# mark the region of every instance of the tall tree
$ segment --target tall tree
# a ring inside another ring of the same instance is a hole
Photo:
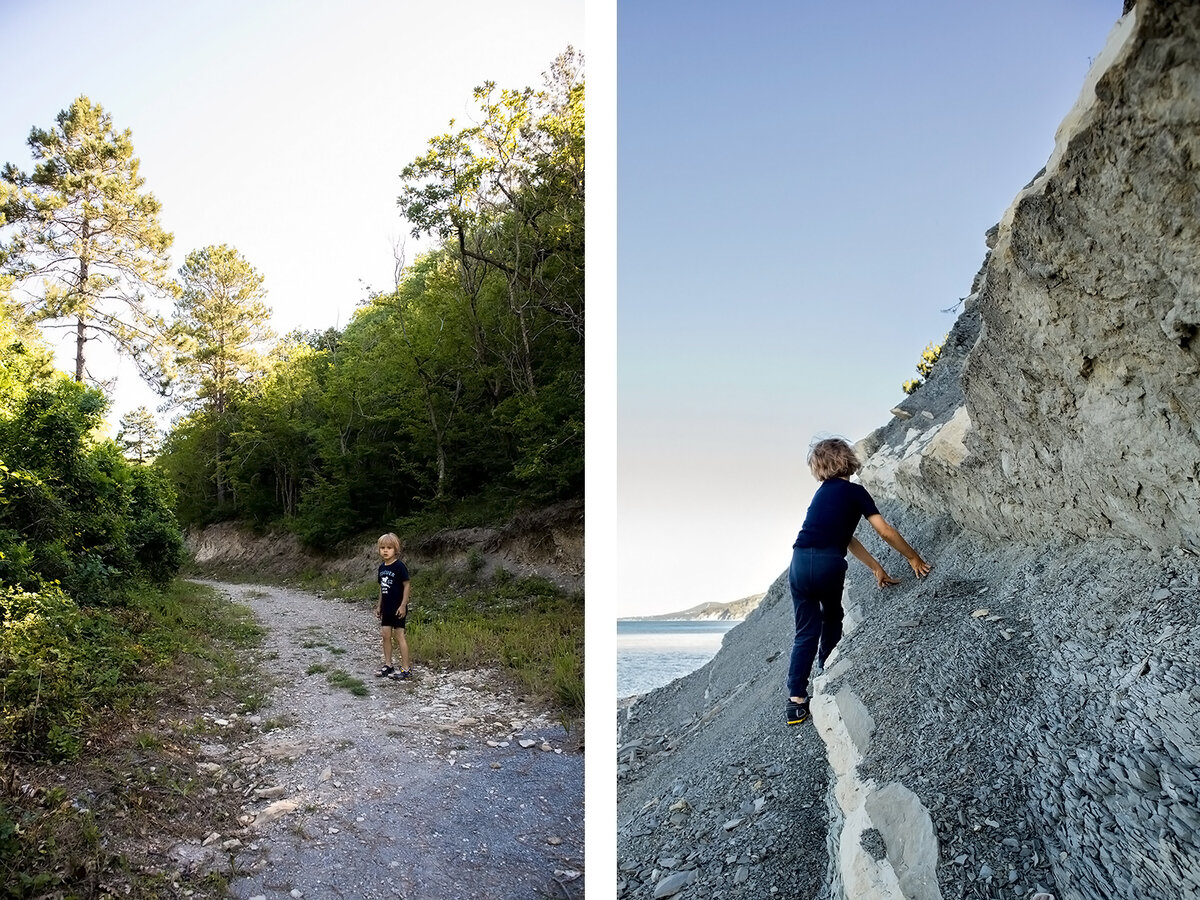
[[[159,200],[145,190],[129,129],[117,133],[107,112],[82,95],[56,117],[56,125],[45,131],[35,127],[27,140],[37,165],[29,176],[7,163],[0,178],[19,193],[8,200],[11,231],[7,264],[32,296],[30,307],[47,327],[74,328],[76,336],[75,381],[85,379],[86,342],[99,334],[110,339],[119,350],[131,356],[146,378],[159,373],[163,321],[154,313],[149,295],[170,290],[168,252],[173,237],[159,225]]]
[[[584,86],[581,57],[569,47],[546,73],[543,91],[498,89],[491,81],[475,89],[474,96],[480,110],[482,123],[430,139],[428,152],[408,165],[400,175],[405,184],[398,202],[416,237],[422,233],[439,236],[458,251],[466,296],[477,294],[479,282],[488,271],[503,273],[516,328],[508,361],[518,388],[536,394],[531,346],[544,326],[537,321],[538,311],[546,312],[555,326],[565,324],[583,341]]]
[[[274,336],[268,325],[272,310],[264,302],[266,294],[263,276],[234,248],[220,244],[191,252],[179,271],[183,289],[176,302],[174,330],[183,339],[176,355],[180,387],[190,395],[189,399],[208,406],[219,415],[224,413],[233,394],[239,385],[264,370],[263,346]]]
[[[161,444],[161,439],[154,416],[144,405],[122,415],[116,440],[126,459],[140,463],[148,462],[157,454]]]
[[[443,251],[457,257],[465,321],[472,323],[474,352],[480,372],[502,373],[506,386],[491,380],[497,420],[504,420],[523,460],[514,469],[521,477],[540,480],[561,471],[582,471],[582,373],[584,302],[584,85],[579,56],[569,47],[552,65],[543,90],[499,90],[489,81],[473,93],[480,112],[478,124],[431,139],[428,152],[403,169],[399,204],[415,235],[429,234],[443,239]],[[498,299],[506,308],[493,314],[486,307]]]
[[[175,360],[179,378],[177,392],[186,406],[209,408],[217,424],[217,457],[215,461],[217,504],[224,505],[226,489],[224,451],[226,444],[224,428],[231,400],[243,383],[264,371],[263,344],[273,336],[267,324],[272,312],[265,303],[264,279],[235,248],[220,244],[191,252],[180,270],[182,290],[177,302],[173,329],[179,342]]]

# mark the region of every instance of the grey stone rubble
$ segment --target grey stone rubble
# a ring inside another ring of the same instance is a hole
[[[1141,1],[1118,23],[1058,135],[1053,157],[988,236],[989,251],[929,382],[897,407],[894,419],[862,442],[865,481],[887,517],[936,567],[919,583],[866,526],[858,536],[903,584],[880,592],[866,570],[853,561],[847,587],[848,634],[814,687],[813,723],[788,730],[781,708],[792,624],[786,584],[782,577],[708,665],[688,678],[624,704],[618,715],[618,896],[705,897],[993,898],[1175,900],[1200,896],[1200,717],[1200,353],[1200,213],[1200,4]]]
[[[178,845],[171,854],[182,869],[232,873],[231,897],[338,897],[446,900],[484,896],[516,900],[539,894],[575,898],[583,896],[583,754],[575,749],[581,741],[501,686],[496,674],[485,669],[462,672],[416,670],[414,680],[400,683],[371,677],[378,664],[378,632],[369,607],[292,589],[246,585],[215,584],[233,598],[250,606],[268,629],[263,650],[266,668],[275,674],[270,706],[251,717],[256,729],[247,743],[219,739],[233,715],[211,717],[216,738],[201,748],[196,770],[209,791],[239,790],[245,798],[242,817],[199,843]],[[330,684],[324,674],[337,668],[366,683],[370,696],[360,697]]]
[[[1119,541],[1037,547],[994,544],[949,522],[887,504],[883,512],[919,547],[937,548],[931,577],[879,591],[864,568],[853,569],[847,592],[849,630],[824,675],[815,679],[814,723],[789,729],[782,719],[792,613],[784,579],[773,585],[757,612],[729,633],[719,655],[696,674],[625,704],[618,717],[618,897],[652,897],[666,877],[685,871],[696,873],[683,897],[1028,897],[1042,891],[1060,898],[1186,898],[1200,892],[1196,791],[1200,746],[1195,731],[1200,653],[1200,558],[1181,548],[1152,563],[1135,546]],[[862,799],[857,808],[831,813],[829,760],[857,753],[842,789]],[[922,815],[937,842],[919,880],[922,861],[904,857],[904,846]],[[892,571],[901,572],[904,562],[865,533],[859,535]]]
[[[766,614],[778,595],[778,584],[768,593],[759,609],[725,636],[721,653],[695,674],[623,705],[618,717],[618,897],[652,897],[658,891],[688,885],[677,897],[817,897],[827,870],[826,834],[828,774],[821,742],[810,728],[788,730],[784,724],[780,688],[788,638]]]

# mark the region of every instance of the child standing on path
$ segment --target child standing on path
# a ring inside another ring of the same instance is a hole
[[[890,577],[853,534],[861,516],[867,520],[883,540],[906,557],[917,578],[925,577],[931,568],[894,528],[883,519],[866,488],[848,480],[862,468],[853,448],[842,438],[823,439],[812,445],[807,460],[814,477],[821,482],[811,502],[803,525],[793,546],[789,577],[795,620],[795,633],[788,678],[787,724],[800,724],[809,717],[807,685],[815,656],[822,667],[842,635],[843,610],[841,602],[848,550],[873,571],[879,588],[900,582]]]
[[[398,536],[389,532],[378,539],[377,547],[382,560],[378,570],[380,593],[376,614],[380,622],[382,644],[383,664],[375,673],[375,677],[389,677],[399,681],[411,678],[410,660],[405,631],[406,616],[410,592],[410,578],[406,566],[398,559],[401,547]],[[397,672],[393,665],[393,645],[399,648],[401,659],[401,668]]]

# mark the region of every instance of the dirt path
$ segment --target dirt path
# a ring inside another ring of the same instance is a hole
[[[289,588],[205,582],[251,608],[266,627],[263,668],[277,680],[269,704],[252,718],[249,741],[206,744],[202,766],[214,778],[232,779],[246,797],[240,830],[211,835],[196,856],[223,849],[235,853],[230,892],[236,898],[403,898],[409,900],[576,898],[583,897],[583,754],[574,750],[578,735],[526,705],[487,671],[437,672],[416,666],[411,683],[371,677],[378,664],[378,632],[368,608]],[[369,695],[360,697],[330,680],[340,672],[364,682]]]

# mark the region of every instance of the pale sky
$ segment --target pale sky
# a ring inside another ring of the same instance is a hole
[[[966,295],[985,254],[984,234],[1049,158],[1056,128],[1076,99],[1089,66],[1121,12],[1121,0],[1015,0],[1007,3],[895,2],[733,4],[711,0],[618,0],[618,380],[617,615],[675,612],[706,601],[726,602],[765,590],[784,569],[815,484],[803,463],[810,439],[818,431],[859,439],[887,422],[927,342],[939,342],[955,321],[945,310]]]
[[[367,291],[392,287],[393,241],[405,240],[408,261],[428,247],[412,239],[396,205],[400,171],[455,119],[462,128],[473,112],[472,89],[488,79],[509,88],[542,86],[542,74],[569,44],[584,52],[584,0],[444,0],[434,3],[411,0],[255,0],[199,0],[187,4],[124,0],[101,3],[64,0],[0,0],[0,32],[5,35],[4,67],[12,82],[0,107],[0,159],[30,172],[34,164],[26,141],[32,127],[53,127],[56,115],[82,93],[104,106],[118,131],[129,127],[147,188],[162,203],[162,224],[175,235],[172,257],[175,270],[190,251],[211,244],[232,244],[264,275],[276,332],[344,326]],[[141,386],[131,365],[118,368],[98,350],[98,341],[89,344],[89,368],[100,378],[119,372],[112,422],[131,407],[160,401]],[[73,343],[67,343],[60,364],[73,372]]]

